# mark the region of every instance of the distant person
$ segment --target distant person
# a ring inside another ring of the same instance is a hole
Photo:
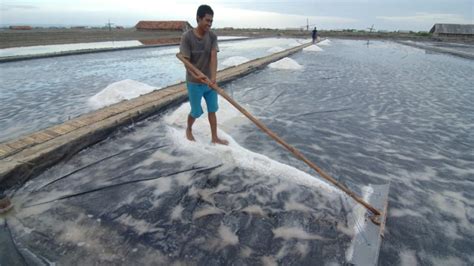
[[[312,32],[312,43],[314,44],[316,42],[317,38],[317,29],[315,26]]]
[[[182,35],[180,47],[180,53],[205,75],[199,76],[187,69],[186,74],[186,81],[189,101],[191,106],[191,110],[187,120],[186,136],[188,140],[195,141],[192,131],[192,127],[196,119],[204,113],[200,104],[203,97],[205,99],[208,111],[208,115],[211,131],[211,139],[212,143],[227,145],[228,141],[218,137],[217,132],[217,122],[216,113],[218,109],[218,95],[216,91],[210,88],[210,85],[216,83],[217,64],[217,52],[219,51],[216,34],[210,30],[212,25],[214,12],[210,6],[206,5],[200,5],[197,10],[197,27],[186,32]]]

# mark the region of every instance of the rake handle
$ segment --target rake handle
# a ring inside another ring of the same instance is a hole
[[[211,83],[209,79],[207,79],[208,85],[224,98],[249,119],[258,127],[273,139],[293,154],[297,158],[301,160],[317,172],[324,178],[340,189],[375,215],[381,215],[381,212],[372,206],[357,195],[335,179],[326,173],[315,164],[308,159],[298,150],[289,144],[272,131],[234,100],[221,88],[215,83]],[[181,53],[176,54],[177,58],[185,64],[187,70],[192,72],[199,76],[204,74],[188,61]]]

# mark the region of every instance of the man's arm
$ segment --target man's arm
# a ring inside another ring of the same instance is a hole
[[[217,49],[215,48],[214,47],[211,51],[210,65],[211,71],[211,76],[210,78],[212,83],[214,84],[216,83],[217,65]]]

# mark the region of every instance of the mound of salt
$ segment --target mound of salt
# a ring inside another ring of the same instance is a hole
[[[324,50],[322,49],[316,45],[312,45],[310,46],[309,46],[303,49],[303,51],[316,52],[320,52]]]
[[[276,53],[284,51],[284,49],[278,46],[274,46],[276,47],[273,47],[267,50],[267,52],[274,53]]]
[[[318,43],[319,46],[329,46],[331,45],[331,41],[328,39],[326,39]]]
[[[303,44],[299,42],[295,40],[296,41],[293,41],[287,45],[290,47],[295,47],[300,45]]]
[[[110,84],[105,88],[101,91],[88,99],[88,104],[95,109],[98,109],[124,100],[128,100],[150,92],[159,89],[140,82],[128,79],[120,81]]]
[[[282,69],[294,70],[301,69],[304,67],[298,63],[294,60],[290,58],[286,57],[276,62],[269,64],[270,69],[271,68]]]
[[[234,57],[230,57],[224,60],[221,64],[225,66],[234,66],[239,65],[248,61],[249,61],[249,59],[245,57],[239,56],[232,56]]]

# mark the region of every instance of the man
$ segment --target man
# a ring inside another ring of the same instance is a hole
[[[312,43],[314,44],[316,42],[317,38],[317,30],[315,26],[312,32]]]
[[[217,61],[217,54],[218,50],[217,37],[210,29],[213,21],[213,11],[209,5],[200,5],[197,11],[197,27],[186,32],[182,36],[180,47],[180,53],[204,74],[200,76],[187,69],[186,76],[188,95],[191,107],[191,111],[188,116],[186,134],[187,139],[191,141],[195,141],[192,131],[192,127],[195,120],[203,114],[201,103],[202,96],[205,99],[208,111],[208,115],[211,131],[211,139],[212,143],[227,145],[228,141],[217,137],[217,122],[216,113],[218,109],[218,96],[216,91],[210,88],[211,85],[216,83]]]

